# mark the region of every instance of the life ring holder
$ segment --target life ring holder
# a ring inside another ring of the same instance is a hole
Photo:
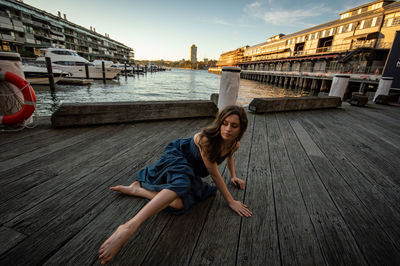
[[[23,95],[24,99],[24,103],[21,109],[17,112],[13,114],[4,116],[0,116],[0,125],[7,125],[21,123],[23,122],[31,116],[35,110],[36,102],[37,101],[35,93],[29,82],[17,75],[11,72],[0,69],[0,81],[6,81],[16,86],[20,90]]]

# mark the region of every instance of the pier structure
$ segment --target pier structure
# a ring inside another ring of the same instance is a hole
[[[73,50],[77,52],[82,56],[90,61],[97,60],[106,60],[123,63],[132,63],[134,56],[134,50],[131,48],[115,40],[111,39],[109,34],[101,34],[96,31],[95,27],[85,28],[68,20],[66,14],[62,14],[54,15],[19,1],[11,0],[0,0],[0,50],[16,52],[20,53],[22,57],[32,58],[40,55],[40,49],[52,47],[65,48]]]
[[[375,92],[383,71],[390,49],[400,49],[392,46],[396,32],[400,30],[400,2],[380,0],[353,8],[340,14],[340,18],[320,25],[287,35],[279,34],[269,38],[266,42],[250,46],[246,46],[221,54],[216,68],[209,71],[216,73],[224,66],[239,66],[242,70],[241,77],[278,85],[314,90],[325,91],[331,82],[335,74],[344,73],[350,75],[349,92]],[[394,89],[400,82],[400,77],[394,77]]]
[[[268,113],[248,113],[249,126],[234,156],[237,176],[246,181],[246,190],[238,190],[231,184],[227,163],[220,164],[220,171],[234,198],[245,203],[253,213],[251,218],[241,218],[229,208],[220,193],[194,206],[184,215],[175,216],[163,211],[149,219],[126,243],[112,261],[112,265],[290,265],[295,262],[299,265],[400,265],[400,252],[398,246],[400,239],[400,198],[399,161],[400,143],[400,109],[383,105],[373,105],[368,108],[360,108],[345,103],[339,108],[309,111]],[[107,125],[53,129],[46,124],[40,124],[35,128],[18,132],[0,133],[0,265],[99,265],[98,249],[114,230],[129,219],[147,203],[144,199],[120,194],[109,190],[110,186],[132,184],[140,169],[155,162],[167,144],[174,139],[191,137],[213,121],[211,117],[152,121]],[[211,182],[211,178],[205,178],[205,182]]]

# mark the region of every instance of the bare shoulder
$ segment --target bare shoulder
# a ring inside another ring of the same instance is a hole
[[[194,135],[194,143],[200,148],[208,145],[209,140],[208,139],[206,136],[201,137],[201,133],[199,132]]]

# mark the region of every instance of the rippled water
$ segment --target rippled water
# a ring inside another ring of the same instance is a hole
[[[51,93],[48,86],[33,86],[37,96],[37,103],[36,116],[50,116],[62,103],[93,102],[106,102],[139,101],[174,100],[209,100],[212,93],[218,93],[220,84],[220,76],[203,71],[197,70],[191,70],[173,69],[170,71],[150,73],[133,77],[120,77],[119,81],[107,81],[107,84],[103,84],[102,81],[96,81],[90,85],[83,86],[61,85],[56,84],[56,91]],[[249,103],[253,98],[260,97],[272,97],[299,96],[301,92],[281,88],[257,82],[241,79],[240,86],[238,104],[245,105]]]

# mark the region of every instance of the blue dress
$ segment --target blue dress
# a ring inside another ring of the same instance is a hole
[[[158,160],[155,165],[149,166],[139,171],[137,181],[140,181],[142,187],[151,191],[160,191],[163,189],[168,189],[177,193],[183,202],[183,209],[175,209],[167,206],[166,210],[174,214],[181,214],[185,212],[194,204],[216,194],[216,187],[203,182],[201,178],[209,175],[208,171],[202,159],[199,149],[194,142],[193,136],[192,138],[179,139],[169,143],[163,152],[162,156]],[[216,161],[219,165],[229,154]]]

